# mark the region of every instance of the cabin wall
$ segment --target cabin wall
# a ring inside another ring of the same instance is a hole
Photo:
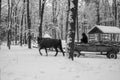
[[[120,41],[120,34],[99,34],[101,35],[97,34],[89,34],[88,38],[89,36],[89,42],[94,41],[113,41],[117,42]]]

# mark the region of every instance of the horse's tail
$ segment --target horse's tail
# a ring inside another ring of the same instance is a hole
[[[59,40],[59,47],[62,48],[62,43],[60,39]]]

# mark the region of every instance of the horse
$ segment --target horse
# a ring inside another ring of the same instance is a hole
[[[37,39],[39,50],[39,52],[41,56],[42,54],[40,50],[43,49],[45,49],[46,53],[46,57],[47,55],[48,57],[47,48],[54,48],[56,52],[57,53],[53,56],[57,56],[58,52],[58,48],[57,50],[58,47],[63,54],[63,56],[65,56],[64,52],[62,48],[62,43],[60,39],[56,39],[48,38],[42,38],[38,37]]]

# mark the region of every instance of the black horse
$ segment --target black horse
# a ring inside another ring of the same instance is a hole
[[[63,56],[65,56],[64,52],[62,48],[62,44],[60,39],[56,39],[48,38],[42,38],[38,37],[37,40],[39,48],[39,52],[41,56],[42,54],[40,50],[44,48],[46,52],[46,56],[48,56],[47,49],[48,48],[54,48],[56,52],[55,56],[57,56],[58,52],[58,49],[56,48],[59,48],[63,54]]]

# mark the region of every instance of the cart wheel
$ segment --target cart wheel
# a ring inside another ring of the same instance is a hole
[[[109,52],[106,56],[108,57],[106,58],[113,59],[117,59],[117,54],[112,52]]]
[[[74,57],[79,57],[80,56],[80,52],[78,51],[74,51]]]

